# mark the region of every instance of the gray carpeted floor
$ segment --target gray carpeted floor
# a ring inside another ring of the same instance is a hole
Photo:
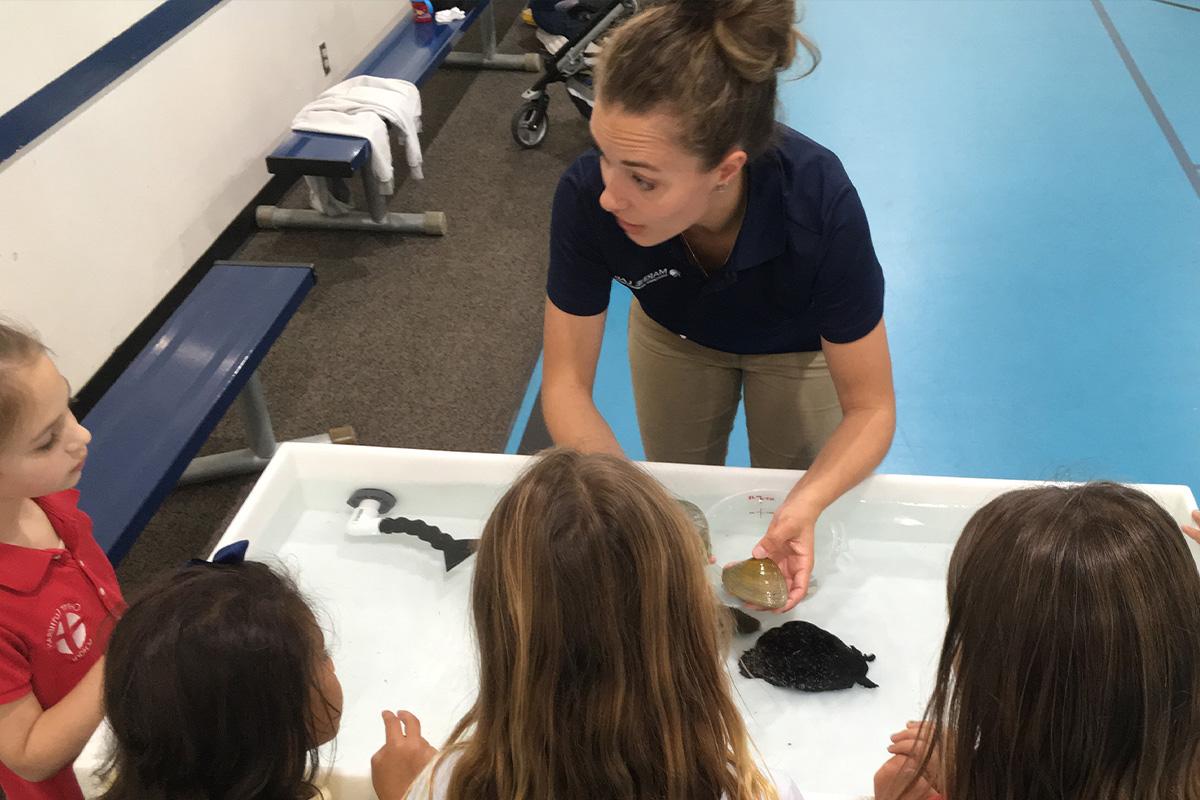
[[[522,151],[511,140],[508,125],[523,92],[537,77],[532,73],[439,70],[423,87],[425,180],[403,182],[390,204],[392,211],[441,210],[449,215],[450,232],[443,238],[348,232],[258,231],[236,256],[243,261],[314,262],[319,281],[260,368],[278,438],[302,437],[342,424],[354,425],[361,444],[488,452],[503,450],[539,351],[550,204],[559,174],[587,145],[586,123],[556,86],[551,106],[552,128],[541,150]],[[134,593],[152,574],[208,552],[254,483],[249,477],[176,490],[148,526],[118,570],[127,593]],[[532,29],[515,20],[523,0],[494,0],[504,52],[536,50]],[[217,427],[204,452],[243,447],[241,423],[233,412]],[[282,205],[306,207],[303,187],[293,188]],[[477,36],[468,34],[460,48],[478,49]]]

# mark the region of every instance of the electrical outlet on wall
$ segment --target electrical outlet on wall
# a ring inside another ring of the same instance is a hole
[[[325,75],[329,75],[331,72],[331,67],[326,44],[324,41],[319,44],[319,53],[320,55],[322,68]]]

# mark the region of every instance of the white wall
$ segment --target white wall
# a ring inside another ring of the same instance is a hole
[[[406,0],[226,0],[86,106],[0,166],[0,313],[36,328],[56,354],[60,368],[75,387],[83,384],[199,257],[269,179],[264,162],[298,108],[353,67],[412,8]],[[89,0],[92,6],[111,6],[112,18],[128,21],[130,2]],[[334,71],[327,78],[321,71],[317,46],[326,41]],[[77,39],[62,49],[67,67],[79,60]],[[45,19],[30,25],[30,36],[46,37]],[[56,15],[57,1],[35,4],[49,16]],[[42,48],[59,48],[58,37],[41,39]],[[96,46],[113,37],[106,31]]]
[[[0,0],[0,53],[5,65],[4,79],[0,84],[0,113],[7,111],[88,56],[161,4],[161,0]]]

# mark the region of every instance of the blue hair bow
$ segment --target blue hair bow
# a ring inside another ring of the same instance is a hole
[[[249,544],[249,540],[239,540],[219,549],[210,560],[196,558],[188,561],[189,566],[201,565],[216,566],[233,566],[243,563]]]

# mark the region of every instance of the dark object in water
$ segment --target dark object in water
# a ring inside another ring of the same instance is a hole
[[[403,533],[414,536],[427,543],[435,550],[443,554],[446,572],[450,571],[471,556],[478,547],[479,539],[457,539],[420,519],[410,519],[403,517],[387,518],[378,516],[387,513],[396,505],[396,497],[386,490],[375,488],[360,488],[353,492],[346,504],[357,510],[351,524],[359,524],[359,514],[363,515],[362,522],[369,526],[371,521],[378,519],[377,528],[383,534]],[[374,501],[375,507],[362,508],[364,501]]]
[[[740,674],[748,678],[760,678],[775,686],[813,692],[847,689],[856,684],[869,688],[877,688],[876,684],[866,677],[869,668],[868,663],[875,659],[875,655],[865,655],[853,646],[848,646],[836,636],[810,623],[802,621],[791,621],[763,633],[752,648],[744,652],[738,661]]]
[[[758,631],[761,627],[761,621],[738,608],[731,606],[725,606],[731,617],[734,623],[737,634],[742,635],[750,634]]]
[[[410,519],[402,517],[380,519],[379,531],[386,534],[401,533],[415,536],[443,554],[446,572],[450,571],[473,554],[478,546],[479,539],[457,539],[420,519]]]

